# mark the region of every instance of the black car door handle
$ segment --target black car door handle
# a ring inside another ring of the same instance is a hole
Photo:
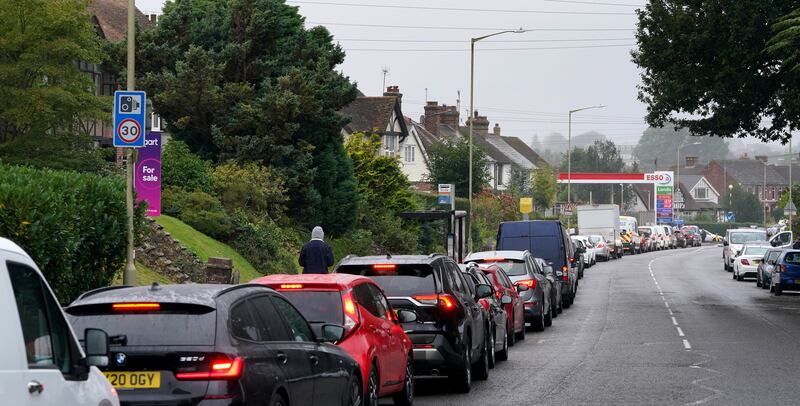
[[[287,354],[279,353],[277,356],[278,361],[282,364],[286,364],[288,361],[288,357],[285,355]]]
[[[309,359],[313,365],[318,365],[319,361],[318,357],[314,355],[310,355],[309,358]]]

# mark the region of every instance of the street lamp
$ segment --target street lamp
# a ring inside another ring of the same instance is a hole
[[[518,34],[533,31],[520,28],[516,30],[506,30],[474,38],[471,38],[470,71],[470,107],[468,127],[469,127],[469,150],[468,191],[469,209],[470,217],[467,230],[468,236],[468,252],[472,252],[472,236],[471,229],[473,217],[472,205],[473,193],[473,143],[474,99],[474,67],[475,43],[484,39],[503,34],[510,33],[516,33]]]
[[[677,149],[676,156],[677,169],[676,180],[676,186],[673,192],[674,196],[678,194],[675,192],[680,192],[680,165],[681,167],[680,151],[684,148],[691,145],[700,145],[702,142],[695,142],[688,144],[684,142],[679,145]],[[679,208],[677,207],[674,208],[675,214],[675,220],[678,220]],[[675,203],[675,199],[673,197],[673,204]],[[684,205],[685,203],[685,197],[684,199]]]
[[[568,196],[567,201],[568,205],[571,204],[571,136],[572,114],[578,112],[591,109],[596,109],[608,107],[605,105],[597,105],[571,110],[569,111],[568,118],[568,148],[567,152],[568,156]]]

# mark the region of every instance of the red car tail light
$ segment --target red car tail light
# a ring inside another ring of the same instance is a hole
[[[286,290],[295,289],[301,289],[303,288],[303,284],[282,284],[278,287],[281,289],[288,289]]]
[[[242,357],[237,357],[231,361],[232,360],[222,360],[213,362],[210,367],[210,371],[192,372],[180,372],[175,374],[176,379],[181,380],[238,380],[242,375],[244,360]]]
[[[114,303],[111,308],[115,311],[156,311],[160,310],[160,303]]]
[[[456,308],[456,303],[453,297],[448,294],[433,294],[429,295],[417,295],[412,297],[422,304],[427,305],[438,305],[439,308],[445,310],[451,310]]]
[[[779,272],[784,273],[788,273],[788,269],[786,265],[780,263]]]
[[[353,298],[352,294],[352,290],[342,293],[342,307],[344,311],[344,326],[346,331],[345,335],[349,334],[352,331],[360,324],[360,315],[356,304]]]
[[[562,266],[562,273],[563,271],[562,280],[564,281],[568,281],[569,279],[568,267],[566,266]]]
[[[515,285],[524,285],[528,287],[530,289],[535,289],[537,285],[537,280],[535,279],[527,279],[523,280],[520,280],[516,282],[515,281]]]
[[[749,261],[745,258],[744,257],[741,261],[741,264],[747,266],[751,265],[750,264]]]

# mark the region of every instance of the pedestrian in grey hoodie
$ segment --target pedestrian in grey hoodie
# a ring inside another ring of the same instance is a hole
[[[332,248],[324,240],[324,233],[322,227],[318,226],[313,228],[311,235],[311,240],[302,247],[299,258],[299,263],[303,268],[303,274],[324,274],[328,273],[328,267],[332,266],[334,262],[334,258]]]

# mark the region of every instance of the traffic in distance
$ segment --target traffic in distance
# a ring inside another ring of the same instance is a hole
[[[10,240],[0,238],[0,289],[6,305],[0,315],[13,333],[2,335],[3,375],[11,377],[0,382],[4,393],[17,394],[10,387],[27,384],[28,392],[40,394],[41,404],[170,405],[373,405],[388,401],[396,405],[412,405],[418,382],[443,379],[442,392],[469,393],[476,381],[490,380],[494,367],[516,356],[514,348],[558,323],[558,317],[572,310],[584,279],[595,264],[650,252],[697,246],[720,237],[694,226],[639,225],[634,217],[620,216],[616,205],[579,206],[577,231],[557,220],[503,222],[499,225],[495,250],[469,253],[461,264],[442,254],[416,255],[346,256],[337,263],[333,273],[313,275],[268,275],[241,285],[184,284],[135,287],[114,286],[88,291],[61,309],[32,258]],[[750,278],[779,295],[785,290],[800,289],[800,251],[787,250],[785,242],[792,242],[791,232],[780,232],[767,241],[766,231],[757,229],[729,230],[722,242],[724,267],[740,280]],[[12,398],[10,404],[28,404],[24,397]]]

